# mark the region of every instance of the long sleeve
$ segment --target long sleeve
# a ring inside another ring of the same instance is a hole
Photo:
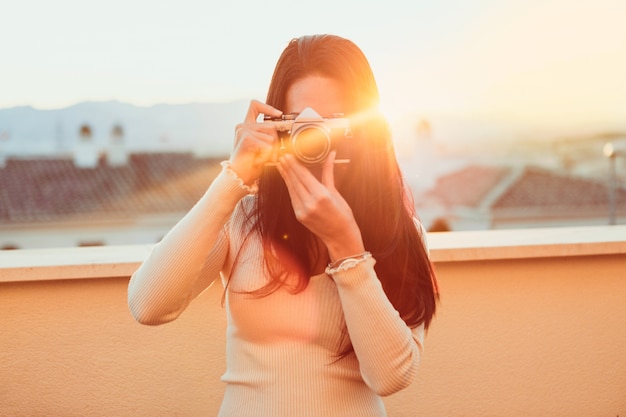
[[[335,272],[333,278],[337,286],[351,342],[359,362],[361,374],[365,382],[373,391],[382,396],[393,394],[409,385],[415,377],[423,348],[424,326],[412,330],[405,323],[386,296],[374,269],[375,259],[369,258],[352,268]]]
[[[132,276],[128,288],[128,303],[131,311],[136,320],[143,324],[155,325],[172,321],[180,315],[194,298],[210,285],[218,277],[228,251],[228,239],[222,231],[237,204],[247,192],[233,176],[223,170],[196,204],[168,233],[153,249],[148,258]]]

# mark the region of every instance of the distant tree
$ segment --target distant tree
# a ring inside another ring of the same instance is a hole
[[[452,230],[447,220],[444,218],[438,217],[440,218],[435,219],[428,229],[428,232],[447,232]]]

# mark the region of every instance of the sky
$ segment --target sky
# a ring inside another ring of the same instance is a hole
[[[42,109],[60,108],[84,101],[118,100],[146,107],[158,103],[212,102],[245,99],[263,99],[277,58],[290,38],[313,33],[332,33],[352,39],[368,56],[381,90],[381,107],[388,113],[453,114],[476,118],[497,118],[523,123],[626,122],[626,0],[322,0],[306,2],[260,0],[109,0],[103,3],[80,0],[3,0],[0,30],[0,108],[27,105]]]

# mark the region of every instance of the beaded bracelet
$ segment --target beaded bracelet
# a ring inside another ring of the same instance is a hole
[[[258,191],[258,185],[255,183],[251,185],[245,184],[243,180],[239,177],[235,171],[231,169],[231,162],[228,160],[220,162],[220,164],[223,168],[225,172],[229,174],[232,178],[236,180],[239,186],[250,194],[256,194]]]
[[[353,268],[354,267],[372,257],[372,254],[368,251],[363,252],[363,253],[342,258],[328,264],[327,268],[325,270],[326,275],[331,275],[337,272]]]

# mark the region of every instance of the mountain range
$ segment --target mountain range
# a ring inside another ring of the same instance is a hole
[[[102,150],[108,147],[116,126],[121,128],[125,147],[132,152],[191,151],[202,156],[221,156],[229,153],[232,147],[235,125],[244,119],[248,105],[247,99],[229,102],[174,104],[160,104],[144,107],[118,101],[86,102],[60,109],[44,110],[26,106],[0,109],[0,157],[44,157],[71,153],[80,139],[81,128],[86,125],[90,128],[94,145]],[[572,124],[564,128],[547,130],[525,124],[491,120],[487,121],[461,117],[422,115],[410,112],[391,121],[397,150],[401,153],[411,153],[416,143],[424,139],[464,154],[494,154],[513,153],[520,143],[548,143],[560,137],[588,138],[607,131],[626,132],[626,122],[622,121],[597,125]]]
[[[28,106],[0,109],[0,151],[6,156],[37,156],[56,155],[71,152],[80,138],[81,128],[86,125],[91,129],[93,144],[102,149],[107,147],[115,127],[120,127],[125,145],[130,151],[187,151],[192,150],[203,155],[225,155],[231,150],[234,131],[234,126],[244,118],[248,105],[248,101],[237,101],[221,103],[159,104],[149,107],[142,107],[117,101],[83,102],[66,108],[51,110],[41,110]]]

